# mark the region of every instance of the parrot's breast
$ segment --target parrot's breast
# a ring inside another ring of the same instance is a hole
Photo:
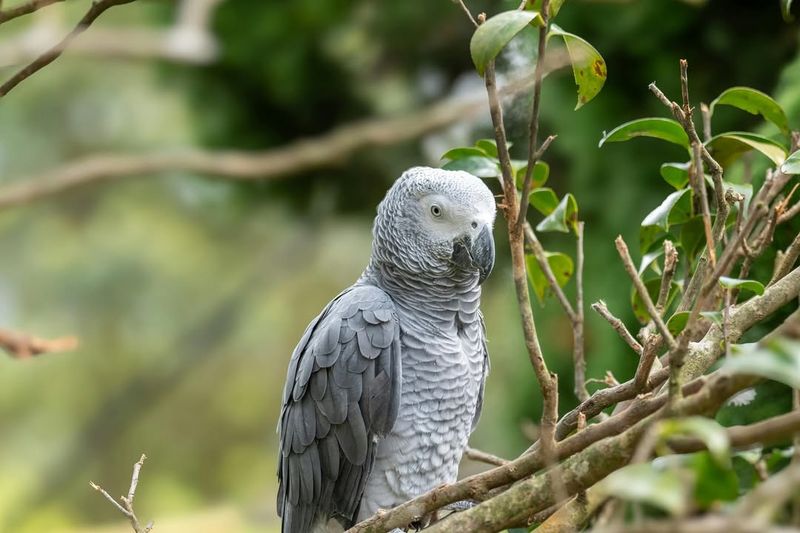
[[[472,295],[463,301],[449,304],[451,316],[436,315],[443,320],[431,320],[418,310],[397,306],[401,325],[402,361],[402,399],[398,418],[390,434],[378,443],[375,465],[366,485],[359,516],[364,519],[378,510],[393,507],[444,483],[456,481],[460,461],[472,427],[483,377],[485,356],[482,344],[482,327],[477,313],[478,297]]]

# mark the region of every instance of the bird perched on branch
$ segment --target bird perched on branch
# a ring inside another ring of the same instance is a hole
[[[357,282],[334,298],[308,326],[290,360],[279,423],[278,512],[282,519],[282,533],[324,532],[333,518],[347,528],[380,510],[390,508],[457,478],[458,464],[481,410],[484,384],[489,366],[483,318],[479,309],[481,285],[493,268],[495,255],[492,231],[496,210],[493,194],[481,180],[465,172],[418,167],[406,171],[393,185],[377,209],[370,262]]]

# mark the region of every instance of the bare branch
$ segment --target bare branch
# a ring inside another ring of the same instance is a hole
[[[528,163],[526,168],[519,211],[516,222],[519,231],[525,223],[529,204],[528,197],[530,193],[535,165],[541,155],[538,145],[539,117],[540,112],[542,80],[546,49],[547,36],[549,25],[548,15],[549,7],[549,0],[543,0],[539,14],[542,19],[542,23],[539,29],[538,50],[537,61],[534,72],[534,84],[531,115],[529,125]],[[555,137],[551,136],[542,148],[546,149]]]
[[[573,323],[573,339],[574,387],[575,394],[579,401],[584,402],[589,396],[586,386],[586,364],[585,357],[584,324],[585,320],[584,311],[583,277],[584,261],[584,221],[577,221],[576,278],[576,319]]]
[[[502,466],[508,464],[510,461],[480,450],[471,447],[467,447],[464,452],[464,457],[471,460],[497,466]]]
[[[670,348],[674,348],[676,344],[674,339],[663,321],[644,284],[641,280],[634,265],[627,246],[620,235],[615,241],[616,246],[625,268],[647,309],[655,325]]]
[[[601,300],[591,305],[592,309],[602,316],[631,348],[641,357],[643,349],[641,345],[628,330],[622,321],[611,313],[604,301]]]
[[[143,453],[140,458],[134,465],[132,475],[131,481],[127,496],[122,496],[120,499],[121,503],[114,499],[108,492],[98,485],[91,481],[89,483],[92,488],[99,492],[121,512],[129,521],[135,533],[148,533],[152,530],[153,524],[151,522],[144,526],[141,525],[135,513],[133,504],[138,483],[140,472],[146,457]]]
[[[662,278],[656,308],[657,312],[662,316],[666,307],[672,283],[675,273],[678,257],[677,251],[673,244],[670,240],[665,240],[663,244],[664,250],[664,265],[662,273]]]
[[[465,14],[469,19],[472,24],[477,28],[479,25],[478,23],[473,16],[468,8],[465,4],[463,0],[456,0],[456,3],[458,3],[460,7]]]
[[[285,175],[345,162],[348,155],[363,148],[390,145],[418,137],[477,114],[486,105],[478,99],[451,98],[414,113],[396,117],[364,120],[340,127],[322,136],[299,140],[278,148],[252,152],[225,150],[216,151],[199,149],[143,154],[112,154],[91,156],[39,174],[16,180],[0,189],[0,208],[27,204],[75,188],[96,183],[169,172],[184,171],[217,176],[235,180],[275,179]]]
[[[62,41],[40,56],[30,64],[19,71],[8,80],[0,86],[0,97],[7,95],[13,88],[39,70],[52,62],[59,57],[70,43],[74,39],[83,32],[103,13],[108,9],[114,6],[130,3],[136,0],[94,0],[90,8],[77,25]]]
[[[29,0],[28,2],[6,9],[0,10],[0,24],[34,12],[40,9],[56,3],[64,1],[65,0]]]
[[[44,339],[18,333],[3,329],[0,329],[0,349],[4,350],[12,357],[18,359],[24,359],[41,354],[62,352],[75,350],[79,344],[77,338],[73,336],[60,337],[55,339]]]

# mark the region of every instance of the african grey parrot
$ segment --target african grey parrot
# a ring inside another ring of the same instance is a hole
[[[455,481],[461,456],[481,410],[484,383],[489,366],[483,318],[479,308],[482,283],[493,268],[495,252],[492,231],[496,210],[493,194],[481,180],[466,172],[417,167],[406,171],[392,186],[378,208],[374,224],[372,252],[368,266],[355,284],[335,297],[308,326],[290,360],[279,423],[278,509],[284,533],[324,531],[331,517],[347,528],[380,510],[391,508],[439,485]]]

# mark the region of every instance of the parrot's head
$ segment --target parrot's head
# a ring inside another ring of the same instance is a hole
[[[466,172],[424,167],[415,167],[408,170],[394,183],[379,206],[374,228],[373,259],[391,268],[397,268],[411,275],[441,278],[476,279],[482,284],[494,266],[495,250],[492,232],[496,211],[494,196],[482,180]]]

